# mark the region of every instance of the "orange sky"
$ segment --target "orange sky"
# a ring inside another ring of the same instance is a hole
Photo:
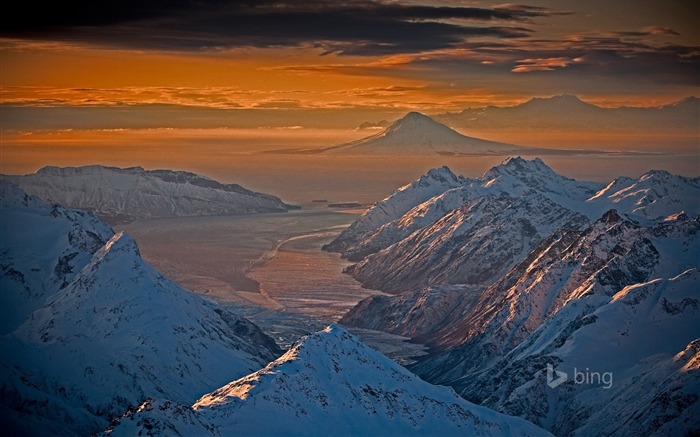
[[[148,4],[128,3],[102,13],[78,2],[74,12],[56,4],[45,24],[33,14],[30,3],[8,20],[0,34],[2,104],[9,105],[96,105],[172,104],[230,108],[324,109],[353,108],[400,112],[414,109],[435,113],[487,105],[514,105],[535,96],[573,94],[604,106],[650,106],[668,103],[699,92],[700,36],[697,24],[700,12],[698,2],[683,0],[663,2],[646,0],[608,1],[536,0],[519,7],[492,1],[416,1],[388,4],[380,0],[341,3],[317,0],[282,3],[270,0],[255,7],[234,0],[224,9],[222,3],[203,1],[193,10],[149,9]]]
[[[426,112],[457,111],[469,106],[480,106],[488,104],[512,105],[526,100],[524,96],[478,86],[456,89],[454,84],[436,84],[426,78],[389,76],[388,69],[396,73],[409,61],[398,55],[377,59],[362,57],[319,56],[318,49],[251,49],[222,54],[169,53],[119,50],[58,44],[49,46],[28,42],[3,40],[2,101],[8,103],[54,106],[59,105],[114,105],[167,104],[231,108],[303,108],[326,109],[352,108],[379,109],[401,112],[411,108],[420,108]],[[670,96],[660,95],[653,97],[666,103]],[[650,103],[649,96],[644,96],[640,103]]]
[[[302,108],[329,109],[350,108],[384,110],[396,112],[417,109],[430,113],[456,111],[466,108],[490,105],[506,106],[521,103],[533,96],[545,96],[568,92],[566,88],[550,82],[542,90],[541,77],[533,81],[533,92],[517,87],[518,82],[528,83],[522,75],[512,74],[508,77],[470,83],[456,83],[418,74],[412,69],[417,55],[394,55],[377,58],[329,55],[321,57],[316,49],[253,49],[233,50],[228,53],[171,53],[129,50],[58,43],[50,44],[4,39],[0,40],[2,103],[47,106],[70,105],[115,105],[168,104],[229,108]],[[621,89],[618,93],[588,91],[578,94],[588,101],[604,106],[652,106],[670,103],[697,92],[697,86],[662,86],[655,90]],[[427,59],[451,59],[463,56],[457,49],[421,54]],[[561,61],[540,59],[526,64],[557,65]]]
[[[51,4],[44,15],[37,18],[32,1],[20,3],[18,12],[4,17],[0,32],[0,137],[4,170],[12,156],[20,158],[28,146],[66,144],[66,140],[104,144],[106,132],[128,129],[216,128],[224,126],[238,129],[305,128],[310,132],[293,135],[260,135],[260,144],[295,142],[320,145],[320,138],[333,144],[373,133],[353,131],[361,122],[391,121],[412,110],[436,114],[489,105],[507,106],[522,103],[533,97],[572,94],[599,106],[658,106],[700,93],[700,40],[698,25],[700,3],[684,0],[663,2],[650,0],[603,1],[535,0],[518,6],[483,0],[333,2],[329,0],[265,1],[257,2],[200,0],[194,8],[189,2],[158,3],[128,2],[109,8],[94,8],[90,1]],[[527,144],[566,146],[567,134],[524,136],[516,132],[490,132],[490,139]],[[569,134],[580,145],[618,141],[591,134],[588,140],[578,132]],[[237,142],[248,134],[234,133]]]

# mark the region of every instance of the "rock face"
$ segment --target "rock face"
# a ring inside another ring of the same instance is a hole
[[[55,167],[45,167],[33,174],[18,176],[3,175],[2,179],[12,182],[29,194],[34,195],[48,202],[87,210],[111,222],[121,222],[144,218],[213,215],[245,214],[271,212],[283,212],[295,207],[285,204],[277,197],[248,190],[236,184],[222,184],[209,178],[188,172],[165,170],[145,170],[141,167],[119,168],[95,166],[61,168]]]
[[[365,232],[344,235],[344,255],[362,258],[348,272],[373,288],[394,292],[396,296],[374,296],[362,301],[341,319],[341,323],[408,336],[431,346],[431,353],[409,367],[429,382],[450,386],[467,399],[508,414],[523,417],[559,435],[631,435],[691,434],[700,430],[700,391],[696,340],[700,337],[700,228],[698,179],[680,177],[654,170],[637,179],[620,178],[603,187],[560,177],[538,160],[530,161],[514,158],[472,180],[419,203],[400,218],[374,227],[364,224]],[[555,381],[556,371],[568,375],[568,381]]]
[[[479,344],[478,349],[488,348],[492,356],[499,356],[518,345],[550,318],[572,302],[587,301],[591,308],[595,307],[596,296],[605,302],[625,287],[659,278],[670,278],[677,272],[695,268],[697,261],[694,257],[700,252],[700,220],[683,217],[659,224],[651,228],[644,227],[611,211],[583,232],[573,231],[556,232],[544,241],[521,262],[500,279],[482,292],[477,303],[466,312],[459,323],[451,325],[440,333],[440,341],[443,346],[454,347],[470,343]],[[454,371],[462,373],[464,369]]]
[[[114,234],[107,225],[89,214],[57,206],[50,206],[4,182],[0,182],[2,210],[0,221],[3,231],[0,245],[3,256],[0,284],[3,291],[2,317],[6,333],[0,339],[0,386],[2,423],[16,435],[89,435],[104,429],[112,417],[152,396],[166,396],[179,402],[192,402],[203,393],[221,385],[236,375],[242,376],[261,367],[280,353],[275,343],[250,322],[211,304],[167,279],[142,260],[135,242],[127,234]]]
[[[333,325],[303,339],[282,356],[259,371],[232,382],[202,397],[189,408],[169,401],[149,400],[133,412],[127,413],[106,435],[115,436],[140,434],[167,435],[178,433],[189,435],[317,435],[321,432],[336,435],[524,435],[549,435],[544,431],[523,420],[502,415],[465,401],[448,388],[432,386],[384,356],[366,346],[358,339],[341,328]]]
[[[386,332],[411,338],[430,344],[440,330],[454,325],[460,322],[463,316],[462,310],[472,307],[477,302],[483,291],[484,287],[480,286],[458,285],[444,285],[407,291],[394,296],[382,295],[362,300],[339,320],[339,324],[349,326]]]

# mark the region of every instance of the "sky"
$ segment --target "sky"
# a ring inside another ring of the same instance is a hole
[[[221,127],[249,130],[243,141],[278,142],[282,136],[315,144],[333,144],[367,135],[350,131],[362,123],[395,119],[412,110],[435,115],[471,107],[517,105],[533,97],[572,94],[599,106],[658,106],[700,93],[700,3],[695,0],[524,0],[518,4],[481,0],[344,0],[152,0],[44,2],[26,0],[16,4],[16,10],[0,17],[0,123],[2,171],[19,171],[60,160],[42,154],[43,144],[73,144],[89,141],[111,145],[119,140],[138,142],[119,133],[131,129],[213,129]],[[75,133],[90,130],[90,136]],[[13,165],[21,157],[22,166]]]
[[[346,1],[316,0],[283,1],[172,0],[105,2],[84,1],[43,3],[32,0],[19,3],[19,13],[2,15],[2,104],[32,106],[124,106],[152,104],[228,109],[290,110],[381,111],[394,113],[418,108],[427,112],[457,111],[466,107],[516,104],[538,95],[575,94],[591,102],[606,106],[663,104],[699,93],[700,53],[700,5],[697,1],[665,0],[590,1],[538,0],[515,5],[488,1],[394,1],[368,0]],[[36,8],[46,11],[37,17]]]

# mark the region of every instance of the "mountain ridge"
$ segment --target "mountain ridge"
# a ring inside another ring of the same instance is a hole
[[[429,382],[450,386],[469,400],[526,419],[558,435],[627,435],[630,428],[640,435],[686,434],[700,429],[700,375],[697,371],[700,301],[697,294],[700,265],[700,179],[677,176],[662,170],[651,170],[637,179],[620,177],[606,185],[581,182],[555,174],[543,161],[514,157],[487,171],[479,179],[464,179],[461,187],[451,187],[429,199],[402,194],[400,201],[407,213],[382,223],[365,220],[376,212],[370,209],[352,225],[357,232],[339,235],[339,252],[357,263],[346,270],[367,286],[394,294],[366,298],[341,318],[340,323],[409,337],[429,347],[428,353],[408,367]],[[605,387],[573,378],[583,369],[614,376],[615,386]],[[549,386],[555,370],[568,375],[569,380]],[[384,209],[391,207],[393,195],[381,202]],[[459,274],[458,268],[465,266],[466,274]]]
[[[612,107],[602,107],[585,101],[574,95],[561,94],[548,97],[534,97],[520,104],[509,106],[489,106],[468,108],[456,113],[444,113],[435,115],[435,119],[455,127],[467,129],[502,129],[506,128],[519,129],[595,129],[606,128],[611,129],[648,131],[651,125],[659,129],[695,129],[700,112],[700,99],[694,96],[688,96],[677,101],[662,105],[641,107],[626,106]]]
[[[126,222],[144,218],[210,215],[245,214],[267,212],[284,212],[297,207],[286,204],[276,197],[268,194],[254,192],[235,184],[223,184],[209,178],[189,172],[168,170],[146,170],[141,167],[120,168],[96,165],[77,167],[63,167],[47,166],[30,175],[0,175],[1,179],[12,182],[28,193],[39,197],[49,202],[87,210],[113,222]]]
[[[7,181],[0,181],[0,227],[0,252],[3,260],[0,274],[3,302],[0,312],[5,325],[0,341],[0,417],[8,432],[18,435],[91,435],[104,429],[111,418],[150,396],[164,395],[180,401],[194,401],[200,394],[236,377],[256,370],[280,353],[277,345],[254,324],[179,287],[144,261],[133,238],[122,232],[115,234],[104,222],[85,212],[47,204],[34,196],[29,196]]]
[[[161,433],[169,429],[188,429],[189,433],[199,435],[227,435],[233,433],[247,435],[318,435],[319,430],[337,435],[372,435],[378,432],[384,435],[451,435],[465,433],[469,435],[549,435],[544,431],[520,419],[508,417],[465,401],[448,388],[432,386],[389,359],[366,346],[356,337],[337,325],[303,338],[282,356],[259,371],[232,382],[202,397],[190,407],[174,406],[166,401],[148,401],[132,413],[128,413],[105,435],[116,436],[137,434],[142,431]]]
[[[669,219],[684,211],[692,217],[700,215],[700,184],[698,178],[685,178],[662,171],[649,171],[637,179],[619,178],[607,185],[578,181],[555,174],[541,159],[525,160],[519,157],[510,157],[478,179],[454,179],[451,186],[435,185],[428,195],[412,196],[412,190],[403,188],[371,208],[323,249],[333,251],[354,262],[346,271],[369,287],[393,293],[445,285],[487,285],[525,258],[530,250],[558,229],[582,230],[612,209],[648,226]],[[385,212],[392,209],[395,202],[401,203],[401,209],[388,217]]]

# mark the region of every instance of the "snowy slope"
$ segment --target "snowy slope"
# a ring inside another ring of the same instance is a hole
[[[697,270],[700,266],[700,220],[681,215],[650,227],[643,226],[611,211],[583,232],[556,232],[499,281],[483,292],[478,302],[465,309],[462,320],[432,334],[435,344],[449,349],[420,361],[411,368],[430,382],[450,385],[468,399],[510,414],[521,416],[560,435],[590,435],[583,429],[596,430],[596,412],[606,410],[608,421],[599,426],[614,426],[615,417],[645,409],[661,417],[669,406],[645,395],[633,402],[609,397],[615,390],[580,395],[576,402],[596,400],[593,406],[576,404],[570,391],[549,393],[544,385],[543,370],[550,363],[558,370],[573,374],[573,368],[613,372],[622,387],[632,386],[641,378],[647,378],[650,385],[658,385],[682,366],[675,366],[668,360],[700,335],[700,297]],[[649,373],[654,366],[662,366],[668,373]],[[681,376],[681,381],[696,381],[698,376]],[[664,421],[660,417],[656,422],[658,426],[676,417],[672,415]],[[695,404],[685,401],[680,410]],[[685,392],[695,393],[691,384]],[[649,389],[639,389],[637,396]],[[677,411],[679,417],[689,414]],[[654,430],[648,427],[642,435]]]
[[[700,253],[700,220],[681,216],[648,228],[611,211],[584,231],[558,231],[549,236],[520,263],[483,292],[478,303],[465,314],[460,322],[441,331],[439,340],[443,346],[456,346],[468,342],[488,346],[492,354],[497,355],[515,346],[570,301],[589,295],[603,296],[604,301],[625,286],[660,277],[670,277],[697,266]],[[457,374],[463,370],[453,369]]]
[[[202,397],[190,408],[164,401],[150,401],[141,405],[137,411],[126,414],[106,435],[115,436],[149,433],[155,435],[175,435],[176,431],[189,435],[389,435],[468,435],[472,436],[513,435],[548,435],[544,431],[523,420],[502,415],[465,401],[448,388],[431,386],[386,357],[364,345],[360,340],[337,326],[333,326],[304,338],[280,358],[267,365],[264,369],[232,382]]]
[[[86,210],[112,221],[125,221],[142,218],[157,217],[211,215],[242,214],[266,212],[282,212],[292,208],[276,197],[251,191],[235,184],[223,184],[202,176],[182,171],[158,170],[149,171],[139,167],[121,169],[101,166],[79,167],[45,167],[33,174],[19,176],[3,175],[2,179],[13,182],[26,192],[39,197],[49,202]]]
[[[483,191],[474,189],[473,185],[467,184],[459,187],[450,189],[429,199],[413,208],[398,218],[387,223],[372,231],[356,236],[354,244],[348,244],[342,255],[352,261],[357,261],[371,254],[386,248],[406,238],[416,231],[433,224],[450,212],[463,206],[483,195]]]
[[[504,160],[501,164],[490,169],[480,178],[480,186],[487,189],[493,193],[501,193],[513,196],[519,196],[529,191],[533,190],[545,196],[552,201],[571,209],[580,210],[575,205],[593,195],[597,190],[601,188],[601,184],[595,182],[577,181],[558,174],[549,167],[539,158],[528,160],[518,157],[511,157]]]
[[[106,223],[83,211],[47,205],[36,197],[30,196],[6,181],[0,181],[0,290],[0,334],[11,332],[19,326],[30,313],[42,306],[44,301],[70,282],[90,260],[94,253],[112,237],[113,231]]]
[[[325,153],[351,155],[444,155],[473,155],[519,153],[525,153],[528,149],[524,147],[465,136],[423,114],[416,112],[410,112],[402,118],[396,121],[381,133],[356,141],[328,149]]]
[[[396,292],[430,285],[449,284],[488,284],[525,256],[539,242],[560,227],[580,229],[612,208],[646,223],[650,220],[658,221],[683,211],[695,216],[700,208],[700,184],[698,180],[671,175],[666,172],[652,171],[637,179],[621,178],[607,185],[573,180],[557,174],[540,159],[527,160],[517,157],[507,159],[501,164],[489,170],[480,179],[463,179],[461,186],[448,189],[428,199],[423,196],[412,197],[410,189],[398,192],[373,207],[327,247],[358,263],[351,271],[354,276],[371,287]],[[387,215],[382,212],[399,198],[402,205],[415,205],[401,216],[391,219],[406,208]],[[384,219],[371,222],[367,218],[380,216]]]
[[[31,270],[32,279],[25,282],[31,295],[43,293],[42,284],[50,284],[55,288],[15,331],[0,338],[0,385],[2,422],[19,435],[87,435],[105,428],[110,418],[152,396],[166,396],[179,402],[192,402],[202,394],[236,377],[258,369],[279,353],[273,341],[247,320],[220,309],[176,285],[142,260],[135,242],[127,235],[120,233],[113,236],[72,274],[57,278],[54,269]],[[49,206],[14,189],[4,190],[2,218],[21,217],[22,223],[13,224],[26,235],[31,235],[24,227],[47,226],[38,232],[42,238],[3,239],[3,257],[21,265],[28,259],[43,259],[39,266],[61,265],[60,258],[65,252],[50,248],[54,244],[60,249],[67,247],[63,233],[66,229],[82,237],[95,227],[107,233],[108,227],[88,214]],[[19,276],[4,269],[2,284]],[[86,259],[86,252],[77,252],[71,260]],[[46,217],[46,211],[57,211],[53,221]],[[2,309],[13,314],[13,307]]]
[[[558,435],[681,435],[700,429],[697,342],[700,332],[698,269],[700,265],[700,228],[698,179],[685,178],[654,170],[637,179],[620,178],[605,186],[571,180],[554,173],[541,161],[512,158],[475,179],[418,204],[403,216],[355,238],[355,244],[346,244],[345,253],[365,256],[348,271],[369,287],[401,293],[394,296],[375,296],[362,301],[341,320],[345,324],[409,336],[432,347],[431,353],[409,367],[431,383],[450,385],[469,400],[533,421]],[[562,373],[585,369],[614,373],[615,388],[587,387],[569,381],[553,392],[546,384],[547,363]],[[564,226],[559,219],[576,218]]]
[[[437,169],[433,169],[415,181],[400,188],[390,196],[378,202],[345,230],[332,242],[324,247],[324,250],[343,253],[347,249],[356,245],[361,239],[377,230],[383,225],[398,219],[418,205],[453,188],[460,187],[466,184],[468,180],[460,176],[456,176],[447,166]]]
[[[589,302],[593,297],[572,301],[508,354],[477,375],[465,378],[463,388],[468,397],[503,412],[524,417],[559,435],[587,436],[592,435],[691,435],[700,431],[700,346],[697,341],[700,336],[700,276],[695,268],[669,279],[658,279],[625,287],[601,305]],[[567,381],[556,387],[547,386],[546,365],[569,376]],[[593,377],[593,371],[602,376]]]
[[[344,255],[351,260],[358,260],[372,253],[377,252],[407,237],[417,230],[430,226],[452,211],[465,206],[477,199],[490,195],[495,196],[516,198],[536,192],[553,203],[592,218],[582,201],[591,196],[600,188],[600,184],[588,182],[579,182],[556,174],[538,158],[528,161],[521,158],[508,158],[500,165],[491,169],[477,180],[465,180],[462,186],[448,190],[418,205],[399,218],[382,226],[374,232],[369,232],[359,238],[345,250]]]
[[[688,178],[672,174],[666,171],[654,170],[643,174],[639,179],[619,178],[587,200],[586,205],[590,210],[592,214],[612,208],[649,219],[657,219],[681,212],[694,216],[700,214],[700,178]]]
[[[455,176],[447,167],[432,170],[427,174],[449,174],[450,184],[426,184],[427,175],[402,188],[371,208],[333,242],[327,246],[329,250],[340,252],[351,260],[358,260],[369,254],[385,248],[405,238],[415,231],[432,224],[449,213],[481,197],[489,195],[500,197],[519,197],[535,191],[548,200],[573,211],[589,216],[584,201],[603,188],[602,184],[576,181],[557,174],[538,158],[529,161],[519,157],[508,158],[478,179],[467,179]],[[427,188],[420,191],[414,189],[416,185]],[[588,217],[594,220],[600,216]]]
[[[537,193],[532,192],[519,197],[485,195],[452,210],[436,222],[417,230],[407,237],[379,252],[370,255],[349,269],[350,273],[361,282],[371,288],[394,292],[441,284],[464,284],[477,285],[488,284],[502,275],[513,265],[521,260],[544,238],[558,228],[575,229],[588,224],[585,217],[560,206]]]
[[[343,316],[338,323],[342,325],[390,333],[427,342],[432,338],[435,332],[448,326],[452,326],[462,319],[464,310],[471,307],[477,302],[484,288],[480,286],[458,285],[443,285],[407,291],[394,296],[386,295],[378,295],[365,298]]]

